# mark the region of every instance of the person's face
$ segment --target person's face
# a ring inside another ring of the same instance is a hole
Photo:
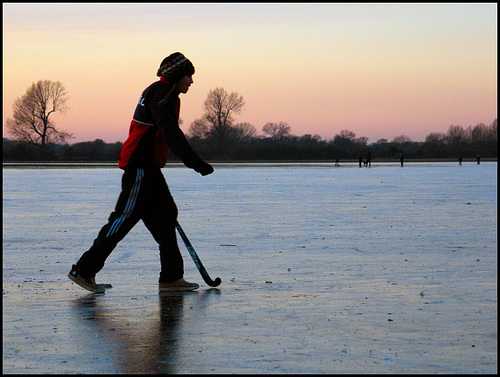
[[[189,89],[190,85],[194,82],[191,75],[186,75],[178,81],[177,86],[177,87],[180,92],[186,94]]]

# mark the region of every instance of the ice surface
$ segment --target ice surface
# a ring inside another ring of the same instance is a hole
[[[159,259],[157,245],[140,222],[112,253],[96,281],[114,284],[104,295],[88,294],[65,278],[71,266],[90,245],[114,207],[120,188],[121,171],[116,168],[3,168],[3,373],[497,373],[497,163],[406,163],[403,169],[398,164],[380,163],[364,169],[349,163],[336,168],[330,163],[292,164],[215,164],[215,173],[204,178],[182,165],[171,164],[163,171],[180,212],[179,221],[212,278],[220,276],[223,282],[217,289],[210,289],[203,282],[179,237],[179,244],[185,260],[186,279],[200,283],[200,291],[187,294],[158,295]]]

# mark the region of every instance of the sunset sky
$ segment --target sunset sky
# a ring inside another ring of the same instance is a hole
[[[74,134],[71,143],[99,139],[109,142],[125,141],[134,109],[143,89],[157,79],[156,72],[163,58],[175,51],[181,52],[192,61],[196,69],[194,83],[187,94],[181,96],[182,129],[187,132],[191,123],[202,116],[204,102],[209,91],[217,87],[242,95],[246,103],[243,112],[235,117],[236,122],[249,122],[260,132],[266,122],[287,122],[294,135],[316,134],[328,140],[346,129],[369,138],[369,143],[404,135],[421,142],[431,132],[446,132],[451,125],[491,124],[497,116],[497,4],[432,3],[428,4],[278,3],[220,3],[140,3],[63,3],[37,4],[3,3],[3,137],[9,137],[5,130],[5,120],[12,115],[12,104],[34,82],[45,79],[62,82],[69,92],[68,113],[53,118],[59,127]]]

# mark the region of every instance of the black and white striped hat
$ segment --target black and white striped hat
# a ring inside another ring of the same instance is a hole
[[[156,75],[165,77],[169,82],[174,83],[178,81],[183,77],[187,75],[193,75],[195,71],[194,67],[190,60],[185,57],[184,55],[179,52],[175,52],[164,59],[161,64]]]

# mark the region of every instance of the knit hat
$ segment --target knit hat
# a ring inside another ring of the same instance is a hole
[[[157,76],[162,76],[170,82],[173,83],[177,82],[183,77],[187,75],[193,75],[195,71],[193,64],[184,55],[179,52],[175,52],[164,59],[161,64],[157,72]]]

